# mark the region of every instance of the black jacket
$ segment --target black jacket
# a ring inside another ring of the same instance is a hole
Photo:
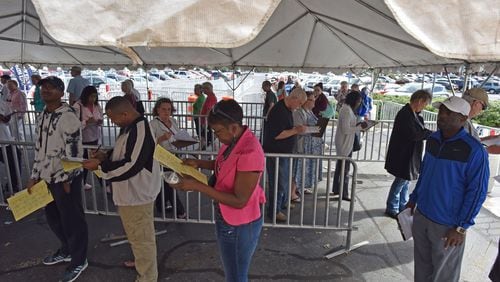
[[[391,174],[397,177],[408,180],[414,180],[418,178],[420,167],[422,161],[423,141],[425,139],[431,134],[431,131],[423,127],[424,122],[422,117],[418,114],[415,116],[409,104],[406,104],[398,113],[395,118],[394,125],[390,140],[385,163],[385,169]],[[417,121],[416,116],[420,122]]]

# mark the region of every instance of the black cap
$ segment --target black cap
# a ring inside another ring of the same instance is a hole
[[[0,77],[3,79],[10,80],[11,78],[11,76],[7,74],[5,74]]]
[[[55,76],[49,76],[43,79],[38,82],[38,85],[41,86],[46,83],[48,83],[52,85],[54,87],[58,89],[63,92],[64,92],[65,86],[63,81],[59,78]]]

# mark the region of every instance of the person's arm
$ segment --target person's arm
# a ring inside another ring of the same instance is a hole
[[[352,116],[351,115],[349,106],[343,106],[340,111],[338,121],[338,126],[341,131],[345,134],[350,134],[355,133],[361,129],[362,128],[361,124],[359,124],[353,127],[351,125]]]
[[[269,105],[268,111],[265,114],[266,118],[268,116],[272,108],[275,104],[273,99],[272,98],[270,93],[266,93],[265,104]]]
[[[41,134],[42,133],[38,130],[40,129],[40,125],[38,122],[40,117],[39,115],[36,119],[37,121],[35,131],[35,136],[34,140],[38,140],[35,142],[34,155],[33,165],[32,168],[29,181],[28,182],[27,188],[31,188],[40,178],[40,173],[41,169],[40,162],[38,155],[38,151],[40,150],[40,142],[38,142],[39,138],[39,134]]]
[[[313,109],[313,113],[317,116],[319,116],[321,112],[325,111],[327,108],[328,104],[328,100],[324,94],[320,94],[322,95],[319,95],[317,103],[315,103],[315,107]]]
[[[73,79],[71,79],[68,84],[67,89],[69,105],[72,106],[77,100],[76,94],[75,91],[76,91],[75,86]]]
[[[305,132],[306,128],[304,125],[298,125],[300,126],[295,126],[292,128],[287,130],[283,130],[279,135],[275,137],[275,140],[280,140],[288,138],[295,135],[300,134]]]
[[[425,129],[421,130],[418,126],[414,125],[415,121],[413,121],[414,117],[412,113],[409,115],[407,111],[401,112],[397,114],[395,121],[395,128],[401,132],[401,136],[404,136],[406,140],[411,141],[419,141],[427,139],[432,133],[432,131]],[[423,119],[419,119],[423,124]]]
[[[415,187],[411,194],[410,193],[408,204],[407,202],[406,208],[411,208],[411,213],[413,214],[416,206],[418,197],[418,193],[420,189],[421,183],[421,177],[418,178],[418,179]],[[424,154],[424,158],[422,162],[420,171],[423,172],[426,165],[426,157]]]
[[[467,181],[465,191],[464,200],[461,206],[460,213],[457,219],[456,225],[466,229],[470,226],[474,224],[474,218],[478,213],[486,197],[489,178],[489,165],[487,152],[481,148],[471,159],[466,170],[466,179]]]
[[[169,139],[170,139],[171,135],[172,135],[171,132],[166,131],[168,132],[163,131],[160,127],[160,122],[158,119],[154,118],[150,123],[150,124],[154,138],[155,138],[157,144],[160,144],[165,141]]]
[[[209,160],[189,159],[183,159],[183,164],[191,166],[195,168],[198,168],[210,170],[215,170],[215,160]]]
[[[238,159],[235,163],[227,164],[236,166],[236,173],[233,185],[234,189],[232,192],[222,192],[199,182],[191,178],[188,182],[183,184],[184,178],[180,183],[181,189],[186,189],[199,191],[207,195],[220,203],[236,208],[241,208],[245,207],[252,194],[258,185],[258,182],[261,174],[264,169],[265,158],[260,145],[256,139],[252,142],[246,143],[245,150],[238,152]],[[175,188],[180,188],[178,187],[172,186]]]
[[[220,203],[236,208],[241,208],[245,207],[257,185],[260,176],[260,172],[251,172],[243,171],[245,172],[238,171],[236,174],[233,193],[219,191],[192,178],[182,178],[181,182],[174,185],[170,184],[173,188],[190,191],[197,191],[205,194]]]
[[[82,157],[83,153],[82,140],[81,124],[78,118],[72,113],[64,113],[60,120],[60,128],[65,148],[64,149],[64,158],[77,158]],[[71,180],[76,174],[80,170],[72,170],[74,171],[64,172],[62,178],[66,180]]]

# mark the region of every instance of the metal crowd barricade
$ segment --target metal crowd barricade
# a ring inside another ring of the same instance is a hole
[[[328,167],[323,182],[315,181],[314,187],[304,187],[304,180],[296,185],[301,189],[301,196],[302,200],[299,208],[292,209],[290,204],[287,208],[287,221],[279,224],[276,220],[276,212],[271,215],[267,213],[266,207],[262,205],[262,214],[265,219],[265,226],[283,228],[314,229],[322,229],[346,232],[345,244],[340,251],[328,256],[328,258],[350,251],[366,243],[353,245],[351,241],[352,232],[356,230],[354,223],[354,200],[347,205],[342,201],[336,201],[330,194],[333,176],[332,168],[336,161],[341,161],[340,184],[340,191],[343,192],[343,171],[347,165],[352,165],[352,179],[350,186],[350,195],[353,200],[356,196],[356,181],[358,172],[356,163],[348,158],[332,156],[281,154],[265,154],[268,161],[271,157],[278,162],[285,157],[290,159],[289,171],[288,195],[287,203],[291,202],[291,182],[295,179],[294,172],[293,160],[301,160],[304,164],[308,159],[315,163],[316,169],[312,177],[318,177],[318,167],[322,161]],[[172,212],[166,211],[165,196],[166,191],[162,183],[162,189],[160,194],[161,210],[155,212],[155,221],[170,221],[188,223],[213,223],[215,219],[213,200],[198,192],[180,192],[173,190]],[[113,202],[111,191],[108,190],[106,180],[97,178],[93,173],[89,173],[86,180],[82,180],[82,202],[86,213],[105,215],[118,215],[116,207]],[[16,170],[17,180],[26,182],[29,177],[33,156],[34,144],[29,142],[2,142],[0,144],[2,148],[2,155],[6,156],[6,145],[18,145],[28,161],[22,171]],[[267,170],[262,173],[261,184],[266,194],[274,193],[274,203],[266,203],[273,206],[275,212],[278,189],[278,183],[267,183]],[[191,151],[174,151],[180,157],[195,157],[201,159],[213,159],[217,152]],[[0,193],[0,205],[6,205],[6,198],[18,190],[11,186],[12,177],[8,168],[10,163],[5,164],[5,175],[10,188],[5,193]],[[186,215],[182,218],[178,218],[175,200],[178,194],[185,207]],[[310,188],[314,191],[312,195],[304,195],[304,188]],[[306,166],[302,165],[302,171],[296,172],[307,177]],[[87,190],[83,189],[85,181],[91,185],[93,189]],[[94,148],[97,146],[83,146],[87,149]],[[203,171],[207,176],[211,173],[207,171]],[[24,187],[24,183],[17,188]],[[3,177],[2,186],[5,182]],[[342,199],[342,194],[338,197]]]
[[[381,108],[379,112],[379,114],[377,118],[379,120],[394,120],[396,116],[400,109],[404,107],[404,105],[393,102],[387,101],[378,101],[381,102]],[[422,111],[421,115],[426,122],[433,122],[437,121],[437,112],[433,112],[424,110],[425,111]]]
[[[379,120],[377,124],[366,132],[362,134],[363,145],[361,150],[354,153],[353,158],[359,161],[381,162],[385,160],[385,156],[387,149],[394,122],[393,120]],[[213,133],[211,142],[207,142],[207,134],[203,137],[200,132],[197,132],[194,122],[195,118],[199,120],[204,117],[200,115],[194,115],[178,111],[174,115],[180,128],[187,131],[190,135],[196,138],[203,139],[204,144],[210,143],[214,145],[207,147],[207,150],[216,151],[220,146]],[[103,146],[113,146],[116,138],[119,134],[120,129],[107,118],[105,118],[101,129],[102,137],[101,142]],[[331,120],[327,128],[323,137],[324,149],[324,154],[329,156],[336,155],[335,146],[335,132],[338,120]],[[262,143],[264,134],[264,118],[259,115],[244,115],[243,121]],[[36,128],[35,121],[36,113],[31,111],[25,114],[24,135],[26,141],[34,141]],[[248,112],[253,112],[261,110],[253,102],[246,105]],[[432,121],[426,121],[426,127],[432,130],[436,130],[436,122]],[[194,151],[202,147],[195,145],[188,148]],[[150,121],[154,118],[148,112],[145,116]],[[179,103],[179,108],[187,106],[187,103]]]

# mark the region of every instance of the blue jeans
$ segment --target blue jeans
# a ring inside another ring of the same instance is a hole
[[[276,206],[276,214],[286,209],[288,197],[289,187],[290,165],[290,158],[279,158],[278,173],[278,178]],[[269,183],[268,196],[269,201],[268,210],[268,216],[271,217],[273,216],[275,198],[274,200],[275,190],[275,169],[277,158],[272,157],[267,159],[266,167],[267,169]]]
[[[407,202],[408,204],[409,196],[408,190],[410,181],[398,177],[397,176],[391,186],[390,192],[389,192],[386,204],[386,212],[392,214],[397,214],[401,211],[405,209]]]
[[[262,217],[252,222],[238,226],[227,225],[222,218],[216,218],[216,233],[217,241],[224,269],[226,281],[229,282],[244,282],[248,281],[248,273],[252,257],[256,249],[262,228],[263,222],[263,218]]]

